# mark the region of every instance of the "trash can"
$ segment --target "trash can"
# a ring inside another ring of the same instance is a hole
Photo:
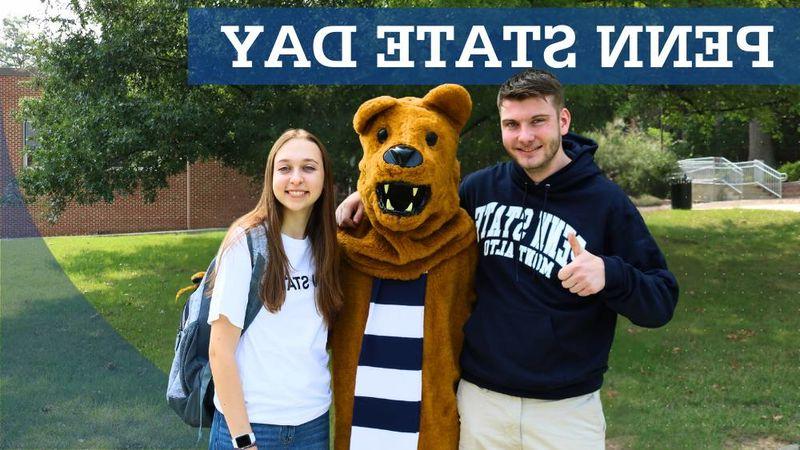
[[[684,175],[682,178],[673,179],[671,182],[671,205],[672,209],[692,209],[692,184],[690,179]]]

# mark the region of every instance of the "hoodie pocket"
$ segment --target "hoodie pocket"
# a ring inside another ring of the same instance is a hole
[[[467,357],[472,360],[471,371],[488,380],[495,380],[500,386],[519,387],[547,386],[559,380],[558,363],[562,352],[558,347],[550,317],[546,314],[535,311],[477,307],[465,327]]]
[[[506,320],[513,335],[512,337],[514,342],[510,342],[509,349],[510,355],[519,363],[521,367],[529,371],[549,371],[558,348],[551,320],[549,316],[532,312],[516,311],[507,313]]]

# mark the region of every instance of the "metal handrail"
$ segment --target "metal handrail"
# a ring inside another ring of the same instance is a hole
[[[780,172],[759,160],[748,161],[739,163],[735,163],[738,167],[745,168],[750,167],[750,165],[756,166],[760,169],[785,182],[789,175],[785,173]]]
[[[743,191],[740,187],[746,185],[757,185],[779,198],[782,198],[782,182],[788,178],[787,174],[779,172],[762,161],[756,160],[734,163],[723,157],[699,157],[679,161],[678,166],[685,176],[692,178],[692,183],[725,185],[741,195]]]
[[[774,195],[778,198],[782,198],[782,192],[776,192],[767,186],[761,183],[755,183],[764,189],[768,191]]]
[[[701,157],[697,158],[684,159],[678,162],[679,166],[683,167],[685,165],[696,165],[700,166],[704,168],[713,167],[717,167],[718,163],[722,164],[721,165],[729,167],[734,170],[741,173],[742,171],[740,166],[736,163],[731,162],[731,161],[724,157]]]
[[[724,180],[719,180],[722,182],[718,184],[723,184],[729,187],[739,194],[742,194],[742,189],[740,189],[729,183]]]

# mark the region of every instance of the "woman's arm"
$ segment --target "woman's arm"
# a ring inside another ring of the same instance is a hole
[[[232,437],[238,436],[252,432],[244,402],[244,397],[237,364],[235,358],[235,353],[241,334],[241,329],[232,324],[225,315],[221,315],[211,325],[209,356],[214,385],[225,418]]]

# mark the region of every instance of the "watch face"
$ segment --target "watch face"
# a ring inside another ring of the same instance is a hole
[[[253,440],[252,442],[251,437],[248,433],[244,435],[238,436],[235,439],[237,449],[238,448],[240,448],[248,446],[253,444]]]

